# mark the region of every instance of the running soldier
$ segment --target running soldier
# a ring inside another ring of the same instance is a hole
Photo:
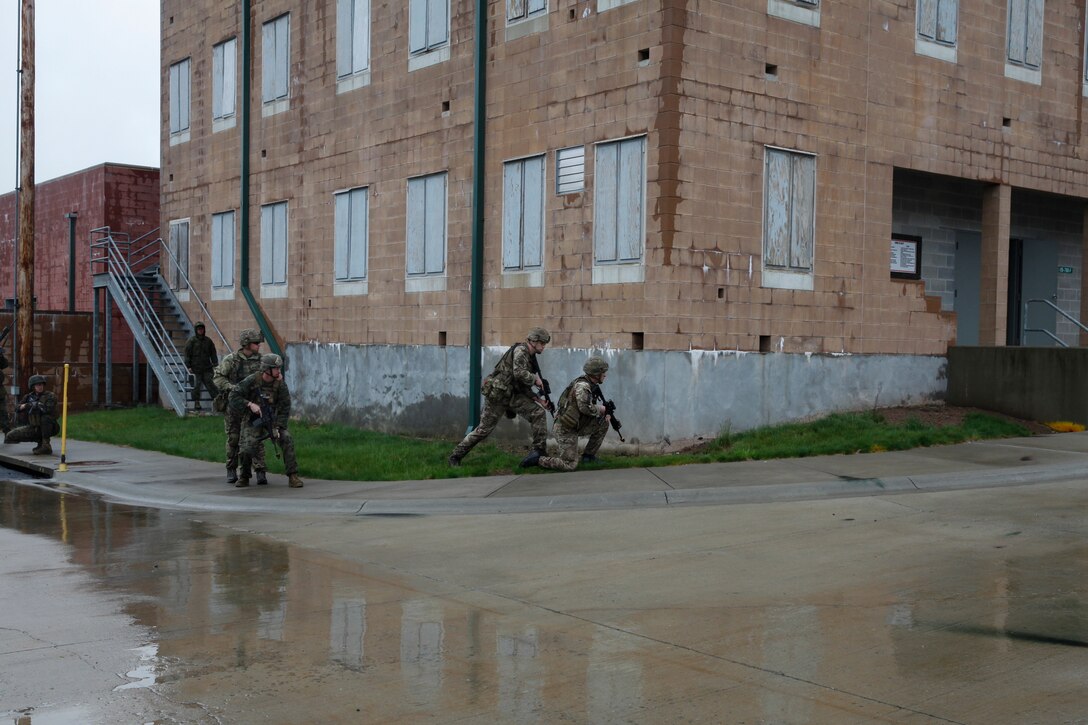
[[[230,392],[245,378],[259,371],[261,362],[260,345],[265,341],[259,329],[244,329],[240,334],[240,349],[225,356],[215,370],[214,383],[219,393],[214,403],[215,409],[224,411],[224,427],[226,438],[226,456],[227,484],[237,483],[240,436],[243,419],[248,419],[247,415],[237,414],[231,410],[227,404]],[[253,464],[258,484],[266,484],[266,467],[263,446],[255,453]]]

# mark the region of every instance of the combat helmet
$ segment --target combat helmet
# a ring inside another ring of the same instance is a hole
[[[42,375],[37,374],[30,377],[28,383],[31,388],[35,385],[40,384],[46,385],[47,381],[46,377]]]
[[[598,376],[607,372],[609,368],[608,364],[601,356],[592,356],[583,364],[583,372],[588,375]]]
[[[529,330],[526,339],[533,342],[539,342],[547,344],[549,342],[551,337],[549,332],[545,329],[541,327],[534,327]]]
[[[244,347],[255,342],[259,344],[264,342],[263,334],[259,330],[252,328],[246,328],[240,334],[240,344]]]
[[[205,323],[202,321],[197,321],[194,326],[194,330],[205,329],[206,329]]]
[[[278,355],[273,353],[269,353],[261,356],[261,361],[260,368],[262,372],[275,368],[282,368],[282,358]]]

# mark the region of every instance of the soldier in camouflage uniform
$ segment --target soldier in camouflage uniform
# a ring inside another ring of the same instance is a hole
[[[184,351],[184,360],[186,367],[193,377],[194,383],[192,391],[193,411],[201,411],[201,388],[206,388],[213,399],[217,396],[218,392],[214,384],[213,377],[214,370],[218,362],[218,356],[213,342],[205,333],[206,328],[203,322],[198,321],[194,327],[195,334],[187,341]]]
[[[226,438],[226,459],[227,483],[233,484],[238,481],[237,471],[241,429],[243,418],[249,418],[231,410],[227,404],[227,399],[231,391],[245,378],[259,371],[261,356],[259,348],[264,339],[260,331],[250,328],[242,331],[240,335],[240,349],[225,356],[215,370],[214,383],[219,392],[214,404],[216,409],[224,411],[224,427]],[[266,467],[263,446],[255,454],[253,462],[258,484],[266,483]]]
[[[43,375],[32,375],[27,383],[32,390],[24,398],[16,410],[19,426],[6,434],[4,440],[4,444],[30,442],[38,443],[31,453],[39,455],[51,454],[50,437],[60,431],[56,418],[57,400],[54,393],[45,391],[46,379]]]
[[[579,464],[578,449],[579,436],[588,436],[589,440],[581,458],[582,463],[597,461],[596,455],[609,428],[610,418],[603,402],[595,402],[595,386],[599,394],[599,385],[604,381],[609,366],[601,357],[593,356],[588,359],[583,367],[584,374],[571,382],[561,395],[558,402],[553,431],[558,447],[558,457],[541,456],[534,460],[532,456],[522,461],[521,466],[538,465],[545,468],[573,472]]]
[[[542,454],[546,452],[547,430],[546,409],[543,402],[533,393],[532,386],[542,387],[542,381],[536,356],[542,353],[550,339],[550,334],[544,328],[534,327],[529,332],[525,342],[513,345],[501,358],[490,375],[483,382],[482,391],[485,401],[479,424],[458,444],[448,458],[450,466],[459,466],[462,459],[470,450],[490,435],[503,415],[513,419],[519,414],[528,421],[532,428],[532,443],[534,451]]]
[[[287,386],[282,377],[282,360],[279,355],[267,354],[261,358],[260,372],[249,375],[231,390],[228,405],[230,411],[237,414],[243,420],[240,451],[240,472],[236,487],[249,487],[251,465],[259,452],[263,455],[265,440],[272,439],[282,452],[290,488],[301,488],[304,484],[298,474],[298,467],[293,440],[287,428],[291,407],[291,397]],[[270,407],[270,419],[267,426],[262,424],[261,403]],[[258,484],[267,483],[262,477],[258,477]]]

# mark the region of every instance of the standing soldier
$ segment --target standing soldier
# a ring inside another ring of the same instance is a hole
[[[546,405],[533,391],[533,386],[544,387],[536,356],[542,353],[550,339],[550,333],[542,327],[535,327],[530,330],[524,343],[519,342],[509,348],[496,365],[492,373],[483,382],[482,391],[485,401],[479,424],[458,444],[448,458],[449,465],[457,467],[468,452],[492,433],[503,414],[512,419],[519,415],[528,420],[532,428],[532,445],[536,456],[546,453],[547,428]]]
[[[567,471],[574,471],[578,465],[578,436],[588,436],[589,440],[581,458],[582,463],[597,461],[596,455],[609,428],[610,417],[604,404],[595,401],[603,397],[598,386],[604,381],[609,365],[602,357],[594,356],[589,358],[583,366],[584,375],[573,380],[562,393],[558,402],[553,431],[557,442],[559,455],[555,457],[541,456],[535,459],[531,456],[521,462],[522,466],[538,465],[545,468]]]
[[[259,370],[261,357],[259,348],[264,339],[260,331],[252,328],[243,330],[240,334],[240,349],[225,356],[215,370],[214,383],[219,393],[215,402],[216,410],[224,410],[224,426],[226,437],[226,459],[227,483],[233,484],[238,481],[237,467],[239,454],[240,432],[243,419],[248,417],[234,412],[227,404],[227,398],[232,390],[245,378]],[[262,446],[256,454],[253,462],[258,484],[266,484],[266,466]]]
[[[259,453],[263,457],[264,441],[271,439],[273,443],[282,453],[290,488],[301,488],[304,484],[298,474],[298,467],[293,440],[287,428],[291,407],[291,400],[288,388],[282,377],[282,360],[279,355],[265,354],[261,359],[259,372],[249,375],[230,391],[229,409],[240,417],[243,422],[241,435],[240,458],[240,475],[235,487],[248,487],[252,463]],[[268,483],[259,473],[257,484]]]
[[[206,388],[213,400],[218,393],[213,380],[214,369],[218,363],[218,358],[214,343],[205,334],[206,330],[205,325],[202,321],[198,321],[194,327],[195,333],[187,342],[184,351],[184,361],[187,369],[193,376],[194,382],[192,392],[193,410],[199,412],[202,408],[200,403],[202,388]]]
[[[36,442],[37,446],[32,450],[32,454],[43,455],[52,453],[50,437],[60,431],[56,418],[57,399],[54,393],[45,391],[46,379],[43,375],[34,375],[29,378],[28,384],[31,389],[16,409],[17,421],[20,426],[5,434],[4,444],[13,443]]]

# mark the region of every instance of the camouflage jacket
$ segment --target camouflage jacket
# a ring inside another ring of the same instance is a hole
[[[500,359],[492,372],[483,383],[482,393],[487,399],[506,403],[516,395],[532,396],[531,389],[536,381],[536,373],[533,372],[535,356],[525,343],[516,343]]]
[[[597,404],[594,400],[593,389],[593,383],[585,376],[580,376],[571,382],[560,396],[555,417],[556,423],[560,424],[569,431],[579,432],[601,417]]]
[[[184,351],[184,360],[186,367],[196,373],[200,373],[213,370],[218,362],[218,357],[214,343],[205,335],[194,335],[187,341]]]
[[[282,379],[265,382],[261,373],[257,372],[248,376],[236,385],[230,392],[228,405],[231,412],[240,415],[247,414],[247,402],[257,403],[263,401],[271,405],[275,413],[276,425],[281,428],[287,427],[291,409],[291,399],[288,387]]]
[[[29,393],[23,397],[20,405],[27,405],[26,409],[17,411],[18,417],[20,421],[33,426],[49,427],[55,430],[59,429],[56,422],[57,408],[57,397],[52,391],[44,391],[40,394],[33,392]]]
[[[216,368],[213,377],[213,382],[219,391],[229,393],[241,380],[260,370],[260,360],[261,356],[259,352],[249,355],[241,348],[236,351],[225,356]]]

